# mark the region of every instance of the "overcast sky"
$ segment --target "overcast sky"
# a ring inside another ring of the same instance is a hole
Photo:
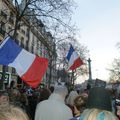
[[[108,71],[106,70],[112,62],[114,58],[120,56],[120,54],[117,49],[116,44],[118,42],[120,42],[120,0],[75,0],[78,6],[76,10],[74,11],[73,20],[77,25],[80,30],[80,34],[78,35],[79,39],[79,42],[83,44],[88,47],[88,50],[90,50],[90,57],[92,61],[91,63],[92,69],[92,77],[101,79],[106,80],[108,79]]]

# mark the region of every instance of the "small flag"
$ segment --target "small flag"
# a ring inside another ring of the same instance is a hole
[[[70,48],[66,57],[66,58],[68,62],[69,70],[74,70],[79,67],[83,64],[83,62],[77,53],[74,49],[72,45],[70,45]]]
[[[7,37],[0,45],[0,64],[2,65],[11,66],[9,67],[13,67],[17,70],[16,71],[23,81],[27,83],[29,85],[34,88],[38,86],[42,79],[42,78],[44,75],[47,69],[48,65],[48,59],[40,57],[37,56],[29,52],[24,49],[23,49],[15,43],[13,39],[9,37]]]

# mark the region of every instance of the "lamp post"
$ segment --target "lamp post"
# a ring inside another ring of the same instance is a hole
[[[89,74],[88,84],[91,85],[92,81],[92,77],[91,66],[91,59],[90,58],[87,60],[88,62]]]

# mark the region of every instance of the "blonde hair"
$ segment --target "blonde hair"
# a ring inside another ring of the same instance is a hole
[[[81,119],[79,120],[119,120],[112,112],[104,110],[97,109],[95,108],[91,108],[93,109],[88,109],[84,110],[84,111],[81,115]]]
[[[83,112],[83,110],[84,110],[86,105],[87,97],[82,95],[77,96],[74,100],[74,105],[77,109],[78,110],[81,112]]]
[[[0,120],[29,120],[28,116],[27,115],[21,108],[13,106],[14,105],[8,105],[4,106],[0,105]]]

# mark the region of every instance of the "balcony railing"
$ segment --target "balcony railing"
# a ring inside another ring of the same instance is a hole
[[[1,11],[0,16],[4,18],[5,19],[7,19],[7,14],[5,12]]]
[[[14,23],[14,20],[10,17],[9,20],[9,24],[10,22],[13,26]]]
[[[0,33],[4,38],[5,34],[5,29],[4,31],[1,27],[0,29]]]

